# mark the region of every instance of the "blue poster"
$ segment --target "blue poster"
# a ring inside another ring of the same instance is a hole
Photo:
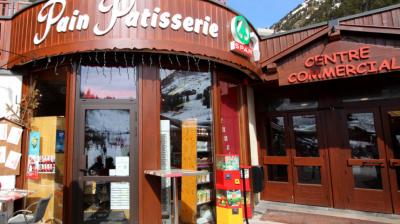
[[[57,130],[56,133],[56,153],[64,153],[64,144],[65,132],[62,130]]]
[[[33,156],[39,156],[40,154],[40,132],[36,131],[31,131],[30,134],[29,148],[29,152],[28,155]]]

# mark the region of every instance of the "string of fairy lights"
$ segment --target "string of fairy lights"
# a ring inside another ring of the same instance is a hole
[[[184,72],[206,72],[210,73],[216,66],[215,62],[207,59],[203,59],[190,54],[182,55],[159,54],[134,52],[102,51],[95,51],[93,52],[89,52],[70,55],[61,55],[51,56],[38,60],[32,60],[33,68],[34,69],[41,65],[46,70],[53,69],[55,75],[59,75],[60,67],[65,65],[67,61],[79,76],[81,74],[86,66],[86,78],[89,78],[89,67],[95,70],[98,75],[102,75],[106,78],[108,77],[111,83],[114,75],[127,75],[130,80],[132,73],[129,68],[133,68],[140,64],[143,66],[146,64],[151,68],[155,66],[162,70],[167,70],[168,67],[172,67]],[[136,80],[136,70],[134,69],[134,77]],[[203,71],[201,68],[203,64]],[[116,68],[118,70],[114,72]]]
[[[166,58],[166,61],[169,61],[170,66],[174,66],[182,70],[182,65],[186,64],[186,71],[189,72],[201,72],[200,65],[202,62],[208,65],[208,73],[211,73],[212,65],[216,68],[216,63],[213,61],[196,57],[190,54],[182,55],[175,54],[174,57],[169,54],[160,54],[129,52],[107,51],[99,51],[89,52],[71,55],[64,55],[50,56],[43,59],[39,59],[22,55],[4,50],[0,50],[7,53],[16,55],[21,58],[28,58],[32,61],[33,67],[37,67],[39,64],[44,65],[44,69],[48,70],[50,66],[54,66],[54,74],[59,75],[58,71],[60,66],[62,66],[68,60],[72,68],[76,68],[77,75],[79,73],[78,69],[83,65],[91,66],[95,67],[97,74],[102,73],[106,78],[105,70],[107,66],[114,67],[118,67],[118,74],[122,76],[121,68],[125,67],[128,78],[130,78],[129,67],[136,67],[136,62],[137,54],[141,54],[141,64],[146,65],[146,58],[150,68],[156,65],[162,70],[165,69],[163,65],[168,63],[162,61]],[[107,55],[113,53],[114,63],[108,63],[110,60]],[[8,62],[0,67],[3,68],[13,62]],[[112,80],[112,69],[110,69],[110,77]],[[122,54],[122,62],[118,60],[118,56],[120,58]],[[100,66],[102,66],[102,72],[98,71]],[[158,60],[154,60],[154,57],[158,57]],[[123,63],[124,67],[120,65]],[[183,61],[186,60],[186,63]]]

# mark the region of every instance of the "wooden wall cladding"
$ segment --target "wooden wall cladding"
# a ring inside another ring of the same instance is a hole
[[[260,44],[262,55],[261,62],[265,61],[286,50],[304,40],[317,33],[328,26],[325,24],[320,26],[302,30],[297,32],[290,32],[280,35],[269,37],[261,42],[261,46]]]
[[[45,23],[38,23],[37,16],[45,3],[38,3],[24,10],[12,18],[11,46],[10,50],[18,54],[27,56],[26,58],[16,55],[10,55],[9,67],[28,62],[33,58],[38,59],[58,55],[97,50],[101,51],[117,49],[122,50],[152,50],[164,52],[177,52],[181,54],[192,54],[217,60],[246,70],[250,73],[256,73],[260,71],[256,64],[246,58],[230,52],[229,44],[233,39],[230,29],[230,21],[236,14],[227,8],[218,4],[204,0],[137,0],[134,9],[142,13],[144,7],[152,10],[158,7],[164,12],[169,12],[173,15],[180,13],[184,18],[188,16],[203,19],[207,16],[211,16],[211,22],[217,23],[219,28],[218,37],[214,38],[209,35],[197,34],[193,32],[189,33],[182,29],[175,31],[169,27],[165,29],[150,27],[144,28],[140,26],[136,28],[126,26],[124,17],[118,19],[113,29],[104,36],[95,36],[92,30],[98,22],[102,28],[107,26],[111,17],[111,13],[99,13],[98,6],[101,0],[84,1],[80,0],[67,0],[67,5],[63,16],[71,16],[75,9],[79,9],[81,15],[86,14],[90,16],[89,28],[86,30],[61,33],[55,32],[57,27],[53,26],[46,40],[39,45],[33,43],[35,33],[43,34],[45,27]],[[124,0],[128,4],[135,0]],[[59,12],[61,7],[56,7],[55,11]],[[106,0],[106,4],[110,4],[111,0]]]
[[[381,12],[370,14],[365,15],[354,18],[347,18],[349,19],[344,18],[340,23],[342,25],[368,26],[373,27],[400,28],[400,8],[395,8],[389,7],[389,9]]]

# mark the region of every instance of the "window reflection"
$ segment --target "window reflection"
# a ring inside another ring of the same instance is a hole
[[[293,116],[293,128],[295,140],[296,155],[299,157],[319,157],[319,153],[317,133],[316,124],[316,119],[315,115],[306,115],[302,116]]]
[[[268,165],[268,180],[271,181],[284,182],[288,182],[288,166],[286,165]]]
[[[214,192],[213,191],[214,181],[213,166],[213,152],[212,125],[211,92],[211,74],[206,72],[193,72],[176,70],[160,69],[161,95],[161,140],[161,166],[165,169],[173,168],[194,169],[208,172],[208,174],[198,178],[197,181],[192,182],[181,180],[178,184],[178,193],[181,200],[181,205],[197,207],[191,213],[181,214],[181,219],[187,218],[191,214],[195,219],[195,223],[208,223],[208,220],[214,220],[214,206],[212,206]],[[163,223],[171,223],[171,210],[170,197],[171,193],[170,182],[166,180],[162,180],[161,198]],[[188,129],[183,123],[191,120],[196,127],[196,136],[192,136],[182,141]],[[191,143],[197,148],[183,148],[183,145],[187,145]],[[193,162],[187,163],[186,157]],[[188,198],[198,198],[193,201]]]
[[[350,147],[352,151],[352,158],[357,159],[379,159],[379,152],[377,147],[376,130],[375,131],[374,117],[373,113],[352,113],[347,116],[348,127],[349,141]]]
[[[321,167],[315,166],[301,166],[297,168],[298,176],[298,182],[304,184],[321,184]]]
[[[352,169],[355,185],[356,188],[371,189],[383,189],[382,183],[381,168],[379,167],[353,166]]]
[[[129,176],[129,161],[130,139],[130,117],[129,110],[86,110],[85,137],[86,170],[88,176]],[[116,164],[120,165],[125,167],[116,167]]]
[[[284,117],[275,117],[271,119],[270,123],[271,127],[270,126],[271,137],[270,142],[271,146],[269,147],[268,148],[268,155],[271,156],[284,156],[286,155],[285,144],[285,128]]]
[[[136,68],[132,67],[125,68],[121,67],[111,67],[89,66],[81,66],[81,88],[80,90],[81,94],[81,98],[86,99],[136,99]]]

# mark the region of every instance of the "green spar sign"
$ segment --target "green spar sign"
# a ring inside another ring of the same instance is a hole
[[[251,31],[250,27],[246,19],[242,16],[237,16],[232,19],[231,28],[232,34],[235,40],[236,41],[241,43],[245,45],[247,45],[250,43],[251,37],[250,35]]]

